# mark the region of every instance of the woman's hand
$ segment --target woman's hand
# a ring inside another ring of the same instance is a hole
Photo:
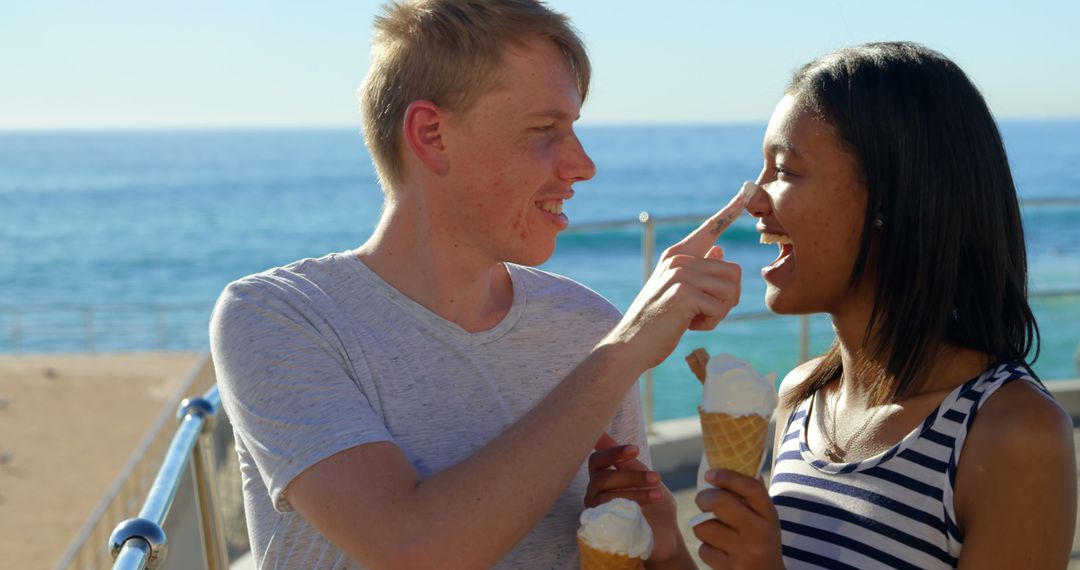
[[[651,470],[637,458],[640,452],[636,446],[619,444],[605,432],[595,446],[596,451],[589,457],[588,466],[590,479],[584,502],[587,507],[593,507],[621,497],[639,503],[653,533],[654,549],[647,563],[650,568],[683,558],[688,558],[689,554],[678,528],[675,500],[673,496],[662,482],[659,474]]]
[[[696,497],[696,504],[703,511],[713,512],[717,520],[709,520],[694,527],[694,533],[703,543],[699,551],[700,559],[715,569],[783,569],[780,530],[777,512],[762,481],[728,470],[710,470],[705,477],[707,482],[718,488],[700,491]]]

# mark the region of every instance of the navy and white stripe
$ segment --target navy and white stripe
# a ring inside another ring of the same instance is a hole
[[[805,401],[790,415],[776,459],[769,491],[780,515],[784,560],[788,568],[866,568],[883,567],[921,569],[954,568],[958,562],[964,539],[957,528],[953,500],[953,486],[959,455],[976,414],[991,393],[1014,380],[1026,380],[1045,390],[1024,364],[1000,364],[955,389],[925,421],[890,450],[856,463],[832,463],[816,457],[806,444],[808,412],[814,404],[814,397]]]

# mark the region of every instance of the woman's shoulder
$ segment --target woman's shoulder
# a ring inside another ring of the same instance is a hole
[[[1037,453],[1040,447],[1060,450],[1066,443],[1070,449],[1073,444],[1073,424],[1071,416],[1064,409],[1037,381],[1037,380],[1018,379],[1001,386],[986,398],[971,429],[968,444],[973,450],[978,450],[984,443],[986,448],[997,448],[999,453],[1005,449],[1021,453]]]
[[[1025,380],[1008,382],[987,396],[973,423],[962,448],[954,488],[954,503],[959,527],[964,536],[964,556],[975,567],[988,560],[998,560],[1002,544],[1012,541],[1046,541],[1060,534],[1055,541],[1063,543],[1050,550],[1067,552],[1073,531],[1056,532],[1070,527],[1075,522],[1076,460],[1071,416],[1035,381]],[[1056,529],[1047,535],[1046,528]]]
[[[979,485],[995,481],[1001,484],[1020,478],[1030,478],[1037,472],[1047,476],[1054,471],[1046,467],[1064,462],[1072,465],[1075,459],[1072,417],[1034,380],[1019,379],[1006,383],[989,395],[979,409],[961,450],[957,488],[958,500],[966,486],[965,482]]]
[[[775,417],[777,426],[786,426],[793,412],[800,402],[792,399],[800,385],[808,379],[811,373],[823,359],[819,357],[807,361],[797,366],[784,377],[778,389],[778,402]],[[782,436],[782,429],[778,428],[776,445],[775,449],[779,449],[779,441]]]
[[[781,407],[785,407],[790,398],[803,383],[807,381],[811,374],[818,366],[825,357],[815,357],[797,366],[788,373],[783,379],[778,389],[778,395]]]

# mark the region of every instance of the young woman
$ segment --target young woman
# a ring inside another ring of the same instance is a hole
[[[765,242],[779,244],[779,258],[762,270],[768,308],[782,314],[828,313],[837,337],[827,353],[793,370],[782,383],[771,482],[767,491],[763,482],[728,471],[709,472],[707,479],[719,488],[698,494],[697,505],[718,517],[693,529],[703,543],[700,558],[715,568],[1064,568],[1069,559],[1076,515],[1076,471],[1071,419],[1048,394],[1027,364],[1037,352],[1038,328],[1026,298],[1026,253],[1016,192],[999,132],[979,91],[953,62],[933,51],[911,43],[878,43],[843,49],[813,61],[797,72],[771,118],[763,143],[764,167],[748,207]],[[613,469],[594,471],[590,497],[610,496],[629,486]],[[618,446],[595,454],[619,457]]]

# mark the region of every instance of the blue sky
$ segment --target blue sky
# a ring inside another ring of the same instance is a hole
[[[0,0],[0,129],[37,128],[264,126],[359,126],[355,91],[367,69],[371,22],[380,2],[368,0],[323,0],[311,2],[263,0],[161,2],[54,0]],[[957,61],[979,85],[998,118],[1080,118],[1080,42],[1074,28],[1080,20],[1080,1],[917,0],[881,2],[848,0],[747,2],[720,0],[551,0],[550,5],[570,15],[588,44],[595,66],[593,93],[582,115],[584,124],[765,122],[790,73],[801,64],[834,48],[867,41],[904,39],[922,42]]]

